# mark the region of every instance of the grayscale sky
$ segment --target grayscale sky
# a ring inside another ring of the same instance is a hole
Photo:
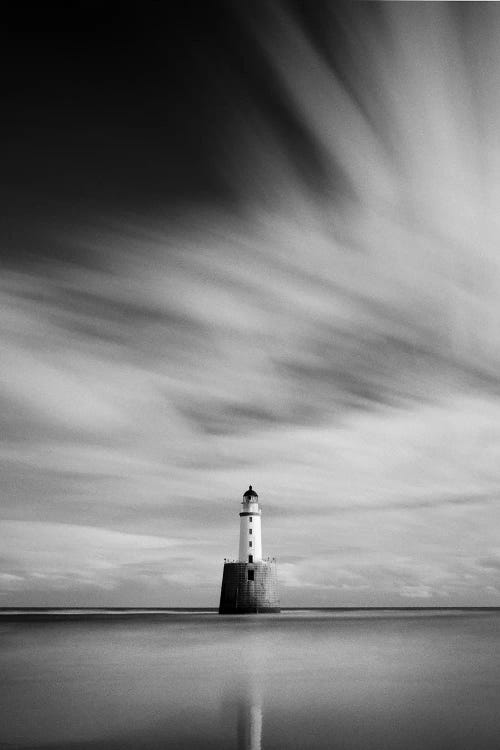
[[[1,195],[0,356],[1,443],[0,605],[82,605],[217,606],[224,557],[237,555],[239,501],[251,482],[263,501],[263,553],[279,557],[282,605],[500,605],[500,210],[500,6],[495,3],[215,3],[128,9],[76,3],[63,31],[4,31],[2,49]]]

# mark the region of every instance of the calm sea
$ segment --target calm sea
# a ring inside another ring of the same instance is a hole
[[[40,621],[8,621],[0,615],[0,748],[174,749],[183,748],[264,750],[301,748],[464,749],[500,748],[500,611],[371,611],[286,611],[282,615],[222,617],[212,612],[90,614],[81,619],[65,614]]]

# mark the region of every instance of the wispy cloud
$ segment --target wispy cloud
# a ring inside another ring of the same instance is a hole
[[[175,603],[216,604],[220,561],[236,549],[238,499],[250,480],[263,495],[265,551],[282,558],[283,603],[324,603],[397,603],[406,598],[428,602],[497,603],[491,582],[497,546],[500,426],[500,268],[496,250],[499,171],[496,84],[500,61],[494,40],[500,17],[494,8],[471,18],[470,32],[459,15],[443,4],[381,4],[373,17],[364,5],[326,14],[321,32],[278,5],[251,19],[240,10],[278,104],[252,94],[249,82],[240,95],[232,74],[222,79],[221,102],[232,101],[211,145],[233,203],[216,207],[185,205],[142,217],[117,209],[113,217],[92,216],[68,229],[53,225],[39,241],[59,249],[10,266],[0,280],[1,338],[0,384],[3,521],[3,582],[22,596],[21,581],[29,579],[41,592],[86,584],[88,602],[103,585],[120,599],[144,576],[162,598],[167,584]],[[342,54],[327,32],[342,27]],[[480,34],[484,44],[470,55],[471,33]]]
[[[92,582],[104,585],[116,575],[120,575],[121,568],[125,565],[161,562],[165,564],[167,550],[176,545],[176,541],[164,537],[128,534],[95,527],[31,521],[1,521],[0,526],[3,539],[2,556],[4,560],[18,569],[24,576],[60,580],[83,582]]]

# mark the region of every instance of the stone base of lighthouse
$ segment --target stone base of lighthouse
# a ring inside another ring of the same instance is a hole
[[[262,561],[252,563],[236,562],[224,564],[220,603],[219,614],[253,614],[276,613],[280,612],[277,571],[277,567],[274,561]]]

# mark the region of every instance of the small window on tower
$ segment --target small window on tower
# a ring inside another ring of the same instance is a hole
[[[249,517],[249,522],[252,523],[252,517]]]
[[[249,563],[253,563],[253,555],[249,555],[248,557],[248,561]]]
[[[250,527],[249,532],[249,534],[252,534],[252,530],[253,531]]]
[[[252,547],[252,541],[249,541],[249,547]]]
[[[248,580],[250,581],[254,581],[254,570],[248,570]]]

